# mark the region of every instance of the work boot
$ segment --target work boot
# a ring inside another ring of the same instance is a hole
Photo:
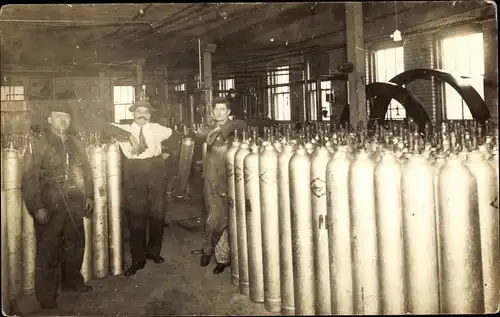
[[[85,293],[90,292],[93,290],[92,286],[85,284],[79,284],[77,285],[65,286],[61,286],[61,290],[64,292],[68,292],[68,291],[81,293]]]
[[[209,264],[211,260],[211,256],[207,255],[203,253],[200,259],[200,265],[203,267],[209,266],[207,265]]]
[[[153,262],[158,264],[160,263],[164,263],[165,261],[163,257],[159,255],[154,255],[148,254],[147,253],[146,258],[155,261]]]
[[[230,266],[230,263],[223,264],[221,263],[217,263],[217,264],[213,271],[213,274],[217,275],[223,272],[226,267]]]
[[[146,262],[144,261],[141,262],[133,264],[124,272],[124,276],[128,277],[131,276],[135,275],[137,271],[143,269],[145,266]]]

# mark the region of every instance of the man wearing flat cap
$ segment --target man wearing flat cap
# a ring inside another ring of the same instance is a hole
[[[79,139],[67,133],[71,122],[71,110],[67,104],[57,103],[51,106],[47,120],[49,124],[49,130],[33,143],[33,154],[30,163],[26,167],[22,176],[22,195],[29,214],[34,218],[37,248],[36,253],[35,292],[36,298],[43,308],[52,309],[57,307],[57,296],[59,285],[59,274],[61,274],[61,289],[65,291],[88,292],[92,290],[91,286],[85,284],[80,272],[83,260],[85,241],[85,236],[82,218],[91,216],[93,204],[93,185],[90,164],[84,146]]]
[[[125,272],[124,276],[131,276],[144,267],[148,258],[156,263],[163,263],[165,259],[160,255],[162,245],[164,225],[165,191],[165,183],[164,174],[165,164],[161,154],[161,142],[169,138],[172,134],[172,130],[157,123],[150,122],[153,109],[147,100],[141,99],[128,109],[134,114],[134,122],[130,124],[113,124],[116,126],[132,134],[131,142],[120,142],[120,146],[126,158],[123,164],[124,172],[124,188],[126,208],[129,215],[130,244],[132,264]],[[146,228],[149,224],[149,238],[146,237]]]

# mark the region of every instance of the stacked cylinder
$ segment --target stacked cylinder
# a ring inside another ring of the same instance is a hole
[[[244,139],[232,143],[228,155],[229,194],[234,201],[231,212],[232,259],[237,261],[238,275],[233,274],[233,283],[239,282],[241,294],[249,295],[252,301],[264,304],[266,310],[287,315],[371,314],[492,313],[498,309],[500,296],[500,237],[498,203],[498,130],[492,122],[480,123],[475,121],[445,122],[437,126],[417,127],[411,120],[367,130],[361,123],[358,127],[325,124],[307,125],[293,136],[289,124],[265,130],[262,137],[251,127],[241,133]]]
[[[33,152],[33,145],[40,136],[32,133],[25,135],[13,135],[3,136],[2,145],[2,178],[1,182],[2,190],[2,204],[1,208],[2,218],[2,309],[8,314],[13,303],[24,295],[30,295],[34,293],[36,245],[35,227],[33,218],[28,212],[21,196],[21,178],[24,171],[30,168],[33,156],[42,154]],[[121,178],[120,151],[117,143],[111,142],[107,145],[102,145],[98,136],[83,133],[78,135],[86,147],[92,171],[94,184],[94,212],[91,218],[84,218],[85,242],[84,260],[81,271],[86,282],[95,278],[104,278],[110,274],[117,275],[123,273],[123,254],[120,207],[121,203]]]

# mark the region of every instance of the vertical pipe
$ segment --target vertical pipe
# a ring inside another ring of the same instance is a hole
[[[321,87],[321,79],[318,75],[318,77],[316,80],[316,92],[315,90],[316,98],[316,121],[322,121],[322,117],[321,113],[322,109]]]
[[[304,80],[304,85],[305,105],[305,121],[307,122],[311,120],[311,115],[310,111],[311,111],[310,107],[309,88],[310,70],[310,63],[308,59],[305,61]]]
[[[195,123],[194,114],[194,105],[195,101],[194,94],[190,94],[189,99],[189,107],[190,115],[189,113],[190,119],[190,123],[189,121],[190,127],[194,127]]]
[[[1,246],[1,286],[2,308],[6,315],[10,315],[10,308],[9,285],[9,267],[10,263],[9,256],[9,251],[8,242],[9,238],[7,230],[8,230],[7,222],[8,222],[6,198],[6,192],[4,187],[5,176],[5,172],[0,173],[1,179]],[[4,161],[4,152],[1,148],[1,165],[5,166],[6,161]]]

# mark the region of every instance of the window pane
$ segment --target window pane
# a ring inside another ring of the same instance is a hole
[[[484,98],[484,58],[483,33],[474,33],[443,39],[441,43],[441,53],[442,69],[455,75],[466,76],[466,78],[461,79],[475,88],[479,95]],[[452,120],[465,119],[473,119],[470,111],[463,101],[460,95],[449,85],[445,83],[444,91],[446,119]]]
[[[390,48],[375,51],[375,80],[378,82],[389,82],[392,78],[401,73],[404,72],[404,53],[403,48],[401,45],[400,47]],[[386,119],[399,120],[406,118],[406,112],[403,106],[397,100],[391,100],[388,110],[386,114]]]
[[[16,100],[24,100],[24,86],[1,86],[0,92],[1,96],[0,100],[11,101]]]

